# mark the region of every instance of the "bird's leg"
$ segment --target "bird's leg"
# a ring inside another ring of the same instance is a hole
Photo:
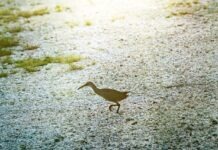
[[[119,113],[120,105],[119,103],[115,103],[118,104],[115,106],[118,106],[117,113]]]
[[[116,105],[110,105],[109,108],[110,111],[113,111],[110,109],[114,106],[118,106]]]

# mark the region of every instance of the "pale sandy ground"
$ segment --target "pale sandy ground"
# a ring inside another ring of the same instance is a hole
[[[207,9],[194,15],[166,18],[167,14],[165,7],[166,1],[150,0],[131,0],[125,1],[119,0],[61,1],[55,0],[41,1],[17,0],[18,5],[24,9],[41,6],[47,6],[53,11],[56,4],[66,5],[72,9],[60,13],[52,12],[48,15],[30,18],[30,23],[23,23],[24,28],[32,28],[34,31],[24,31],[18,35],[22,40],[40,43],[40,48],[32,52],[18,52],[14,55],[14,59],[20,59],[31,56],[33,57],[78,54],[87,57],[79,63],[85,66],[83,70],[68,72],[66,65],[52,64],[42,67],[41,71],[31,74],[21,71],[6,78],[0,78],[0,149],[70,149],[97,149],[101,150],[106,149],[124,149],[151,149],[155,150],[164,149],[218,149],[218,105],[217,101],[218,91],[218,55],[217,51],[218,41],[218,20],[217,13],[208,13]],[[130,96],[125,101],[121,102],[121,109],[120,114],[108,110],[109,104],[94,94],[92,90],[88,88],[79,91],[76,89],[87,81],[93,81],[97,86],[131,91]],[[79,26],[71,28],[65,23],[66,21],[79,22]],[[91,26],[83,26],[86,20],[93,22]]]

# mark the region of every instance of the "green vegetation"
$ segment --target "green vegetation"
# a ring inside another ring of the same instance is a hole
[[[14,2],[14,0],[7,0],[7,3],[10,4]]]
[[[6,8],[8,9],[1,9],[0,12],[0,22],[12,22],[17,20],[18,18],[18,17],[15,13],[15,11],[10,8]]]
[[[2,48],[16,46],[19,44],[19,40],[15,37],[11,36],[0,35],[0,48]]]
[[[39,70],[38,66],[39,68],[39,66],[43,66],[48,64],[52,62],[51,61],[49,57],[45,57],[47,58],[42,58],[36,59],[30,58],[22,60],[16,62],[16,66],[24,69],[29,72],[34,72]]]
[[[17,15],[21,17],[28,18],[29,18],[33,16],[41,16],[47,14],[49,14],[49,12],[48,8],[39,8],[41,9],[37,9],[33,11],[21,11],[17,12]]]
[[[27,11],[20,10],[17,8],[10,7],[12,8],[8,8],[2,9],[0,11],[0,18],[1,22],[16,22],[20,17],[29,18],[35,16],[41,16],[49,13],[49,12],[48,8],[42,8],[36,9],[32,11],[33,10],[25,10]]]
[[[14,26],[7,27],[7,31],[11,33],[17,33],[23,31],[23,28],[19,25],[12,25]]]
[[[2,3],[0,3],[0,7],[4,7],[5,5]]]
[[[27,149],[25,144],[21,144],[20,146],[19,144],[19,149],[22,150],[26,150]]]
[[[170,0],[168,6],[171,7],[178,7],[182,6],[186,7],[190,7],[194,4],[199,4],[200,3],[199,0]]]
[[[87,19],[84,23],[85,26],[91,26],[92,24],[92,22],[88,20]]]
[[[46,65],[50,63],[55,63],[68,64],[69,66],[69,70],[75,70],[82,69],[82,67],[80,66],[75,65],[74,62],[80,61],[81,57],[79,56],[74,55],[70,56],[49,57],[37,58],[30,58],[22,60],[16,61],[11,58],[10,55],[12,55],[12,51],[6,48],[10,47],[17,46],[21,43],[15,33],[17,33],[23,31],[23,27],[19,25],[18,20],[20,18],[29,18],[35,16],[41,16],[49,13],[49,12],[48,8],[40,8],[33,10],[21,10],[17,8],[10,7],[8,8],[4,8],[0,9],[0,26],[1,24],[4,30],[4,31],[0,33],[0,65],[2,65],[2,67],[7,69],[8,65],[12,65],[12,70],[15,66],[16,67],[18,68],[22,68],[29,72],[34,72],[39,70],[41,65],[42,66]],[[40,47],[36,44],[31,44],[27,43],[29,44],[23,44],[19,45],[21,46],[26,50],[34,50]],[[16,73],[17,72],[13,70],[8,73],[0,73],[0,77],[6,77],[10,74]],[[60,5],[56,5],[55,10],[56,12],[60,12],[64,10],[64,7]],[[87,26],[91,25],[91,23],[87,22],[86,24]],[[25,19],[25,20],[28,24],[29,19]],[[9,0],[11,4],[12,1]],[[76,25],[75,23],[74,26]]]
[[[38,58],[39,59],[35,58],[29,58],[24,60],[16,61],[16,66],[20,68],[22,68],[29,72],[33,72],[38,71],[40,66],[42,66],[46,65],[50,63],[58,63],[67,64],[71,64],[80,60],[82,58],[79,56],[72,55],[74,56],[70,56],[60,57],[61,56],[56,57],[52,57]]]
[[[12,53],[10,50],[0,49],[0,57],[7,56],[11,55]]]
[[[55,11],[58,12],[62,12],[64,10],[63,6],[60,5],[56,5],[55,7]]]
[[[8,76],[8,74],[6,73],[0,73],[0,78],[4,78]]]
[[[4,16],[13,15],[13,13],[9,8],[7,9],[1,9],[0,12],[0,16]]]
[[[11,58],[10,56],[6,56],[4,57],[0,57],[1,58],[0,61],[1,64],[13,64],[14,62]]]
[[[52,63],[59,63],[68,64],[79,61],[80,59],[81,61],[81,57],[76,55],[71,55],[73,56],[59,57],[61,56],[55,57],[47,57],[50,58]]]
[[[49,14],[49,12],[48,8],[39,8],[41,9],[37,9],[32,12],[32,16],[41,16],[47,14]]]

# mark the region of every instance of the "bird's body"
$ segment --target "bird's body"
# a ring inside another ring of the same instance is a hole
[[[116,90],[110,89],[100,89],[97,91],[95,91],[95,93],[102,97],[106,100],[113,102],[118,102],[126,98],[127,98],[128,95],[126,94],[129,92],[121,92]]]
[[[117,113],[119,112],[120,104],[118,102],[123,100],[124,99],[128,97],[128,92],[122,92],[112,89],[106,89],[108,88],[101,89],[97,88],[94,84],[95,83],[89,82],[87,82],[87,83],[80,87],[79,89],[80,89],[86,86],[90,86],[94,91],[97,94],[105,99],[105,100],[110,101],[115,103],[117,104],[111,105],[110,105],[109,109],[110,111],[113,106],[118,106]]]

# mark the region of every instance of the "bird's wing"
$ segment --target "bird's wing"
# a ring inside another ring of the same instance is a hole
[[[116,90],[110,89],[101,89],[99,93],[96,94],[98,94],[107,100],[116,102],[121,100],[127,97],[127,93],[125,92],[121,92]]]

